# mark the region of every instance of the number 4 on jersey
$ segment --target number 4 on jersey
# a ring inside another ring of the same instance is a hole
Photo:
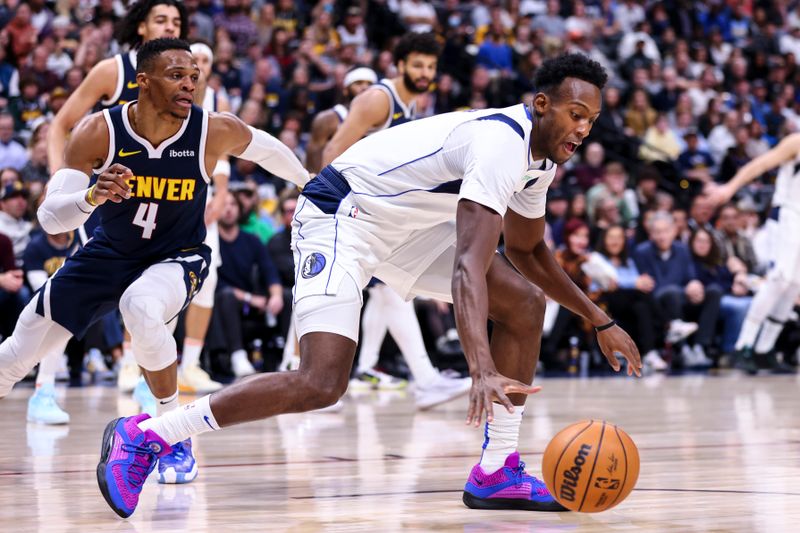
[[[156,219],[158,208],[158,203],[141,203],[133,220],[133,224],[143,228],[142,239],[150,239],[156,227]]]

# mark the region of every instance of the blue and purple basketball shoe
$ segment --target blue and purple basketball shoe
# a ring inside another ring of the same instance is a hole
[[[174,445],[170,453],[160,458],[158,462],[158,482],[162,484],[182,484],[191,482],[198,476],[198,468],[192,452],[192,444],[191,439],[187,439]]]
[[[466,506],[475,509],[498,510],[569,511],[554,499],[547,488],[545,483],[525,473],[525,463],[520,461],[519,452],[514,452],[506,458],[504,466],[495,472],[487,474],[479,464],[475,465],[472,470],[465,486],[462,499]]]
[[[127,518],[135,511],[143,485],[155,466],[158,459],[170,453],[172,448],[152,430],[142,431],[137,424],[151,417],[144,413],[134,417],[119,418],[109,423],[104,431],[100,462],[97,467],[97,477],[100,490],[107,503],[120,517]]]

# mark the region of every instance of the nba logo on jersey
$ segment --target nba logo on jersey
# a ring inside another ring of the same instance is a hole
[[[309,279],[319,274],[324,269],[326,262],[325,257],[320,253],[314,252],[304,262],[302,270],[302,278]]]

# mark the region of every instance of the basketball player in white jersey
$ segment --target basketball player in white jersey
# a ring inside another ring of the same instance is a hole
[[[767,222],[770,240],[771,265],[765,281],[759,288],[750,306],[735,346],[737,353],[737,364],[747,372],[753,374],[758,371],[757,359],[762,360],[776,373],[795,373],[792,368],[776,361],[773,351],[774,345],[800,294],[800,134],[796,133],[786,137],[772,149],[744,165],[730,181],[712,190],[710,194],[711,200],[718,206],[730,200],[739,189],[770,170],[779,167],[772,202],[772,210]]]
[[[567,277],[544,242],[546,193],[559,165],[569,160],[589,133],[601,109],[601,90],[608,78],[600,64],[575,53],[545,61],[536,71],[534,103],[506,108],[444,114],[392,128],[357,142],[304,187],[293,221],[293,245],[296,271],[295,308],[301,355],[298,371],[257,375],[154,419],[121,418],[108,423],[107,434],[121,434],[137,444],[136,454],[114,447],[104,453],[98,470],[109,479],[114,466],[121,473],[149,468],[171,445],[196,434],[284,413],[301,412],[332,405],[346,391],[357,344],[362,290],[374,274],[405,296],[426,295],[454,303],[459,333],[473,379],[466,423],[479,426],[484,413],[487,418],[480,462],[474,466],[464,490],[464,502],[472,508],[564,511],[541,482],[526,473],[516,448],[526,395],[540,391],[532,385],[541,340],[546,294],[595,326],[600,348],[615,371],[622,368],[618,357],[626,358],[628,374],[641,375],[641,359],[633,341]],[[142,485],[130,488],[114,481],[110,488],[124,490],[135,508]],[[505,258],[495,252],[502,231],[506,246]],[[487,320],[495,321],[490,342],[487,330]]]
[[[199,362],[213,309],[215,291],[217,283],[217,270],[221,264],[221,259],[217,221],[223,209],[228,193],[228,182],[230,174],[230,165],[226,158],[218,162],[212,176],[213,195],[209,195],[205,218],[207,233],[205,242],[211,250],[211,262],[208,276],[200,290],[188,307],[185,316],[185,334],[178,376],[179,391],[189,393],[207,393],[222,389],[222,384],[211,379],[209,375],[200,367]],[[228,112],[232,109],[226,97],[207,85],[212,71],[213,53],[208,45],[199,42],[191,45],[192,54],[200,70],[200,76],[194,97],[195,103],[207,111]]]
[[[407,387],[407,382],[376,369],[382,343],[387,332],[391,333],[409,367],[415,382],[415,397],[418,408],[427,409],[456,398],[469,392],[470,379],[447,379],[432,365],[427,352],[412,301],[405,301],[392,289],[379,281],[373,281],[368,288],[370,296],[363,313],[363,332],[358,366],[351,384],[353,391],[367,389],[401,389]],[[416,97],[427,92],[436,74],[439,46],[433,34],[408,33],[398,42],[394,54],[398,75],[392,79],[383,79],[353,100],[348,115],[324,150],[323,162],[327,164],[358,140],[367,135],[402,124],[414,119]]]
[[[358,96],[378,81],[375,73],[372,69],[362,66],[355,66],[347,71],[343,80],[344,95],[347,100],[344,104],[336,104],[333,108],[323,111],[316,115],[311,125],[310,139],[306,151],[306,168],[312,173],[317,173],[321,170],[323,150],[335,134],[342,123],[346,120],[352,100]]]

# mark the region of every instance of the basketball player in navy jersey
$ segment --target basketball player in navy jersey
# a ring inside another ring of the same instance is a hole
[[[311,125],[310,139],[306,151],[306,167],[312,174],[321,171],[323,150],[335,134],[342,123],[346,120],[351,102],[362,93],[378,81],[375,73],[372,69],[362,66],[355,66],[348,70],[344,78],[344,95],[347,102],[338,104],[332,108],[321,112],[316,115]]]
[[[110,108],[136,99],[138,95],[138,83],[136,79],[136,50],[144,43],[156,38],[173,37],[185,38],[188,33],[188,15],[182,2],[175,0],[141,0],[132,5],[125,17],[119,23],[116,38],[121,45],[128,45],[131,50],[103,60],[93,67],[79,87],[73,92],[54,118],[48,133],[48,158],[51,174],[62,166],[65,145],[70,132],[81,119],[90,111]],[[121,392],[132,392],[137,385],[139,373],[127,335],[123,347],[123,357],[119,364],[118,387]],[[89,218],[77,231],[81,245],[91,238],[98,222],[97,216]],[[144,383],[140,382],[134,395],[142,406],[152,405],[152,398]]]
[[[414,118],[416,97],[428,91],[435,77],[440,47],[433,34],[409,33],[401,38],[394,50],[394,58],[397,70],[397,76],[391,79],[383,79],[353,99],[346,118],[324,149],[321,166],[324,167],[355,143],[370,133],[408,122]]]
[[[84,80],[70,96],[54,118],[48,132],[48,159],[52,174],[61,167],[68,135],[72,129],[86,114],[97,106],[104,109],[123,104],[138,98],[138,83],[136,79],[136,49],[149,40],[168,37],[185,38],[188,33],[188,15],[182,2],[175,0],[140,0],[133,5],[120,23],[116,37],[120,44],[129,46],[131,50],[100,61],[90,71]]]
[[[138,502],[142,477],[170,444],[197,434],[286,413],[301,412],[332,405],[346,390],[357,345],[362,290],[373,274],[405,295],[423,294],[454,303],[458,330],[473,379],[466,423],[478,426],[485,415],[487,424],[475,443],[482,441],[480,462],[471,469],[462,500],[471,508],[564,511],[542,482],[527,473],[517,448],[526,397],[540,390],[531,386],[539,354],[546,294],[588,321],[596,329],[598,345],[614,370],[621,371],[624,356],[628,374],[641,375],[642,362],[633,340],[571,280],[555,260],[544,239],[546,194],[560,164],[566,163],[589,133],[601,110],[601,91],[608,77],[601,65],[577,53],[547,60],[536,71],[534,102],[505,108],[448,113],[413,122],[369,136],[352,146],[304,187],[292,224],[296,274],[295,309],[301,354],[300,368],[295,372],[261,374],[153,419],[122,418],[108,423],[98,473],[104,480],[121,480],[100,483],[104,495],[125,493],[128,515]],[[506,244],[505,257],[495,251],[502,232]],[[486,325],[490,317],[494,323],[490,341]],[[130,444],[125,451],[114,445],[121,440]]]
[[[41,288],[20,316],[14,334],[0,345],[0,398],[7,394],[45,354],[63,349],[71,335],[80,336],[99,317],[118,306],[131,336],[138,364],[143,368],[161,414],[177,406],[176,344],[167,326],[199,290],[206,275],[210,257],[209,249],[203,242],[206,232],[204,218],[209,177],[219,159],[230,154],[253,162],[301,187],[308,179],[308,173],[288,148],[262,131],[250,128],[233,115],[209,113],[192,104],[199,71],[186,42],[174,39],[158,39],[147,42],[138,53],[137,78],[140,88],[139,100],[91,115],[77,126],[64,154],[64,166],[49,180],[47,196],[37,212],[42,228],[49,233],[70,232],[82,224],[97,209],[101,224],[86,246],[68,259],[62,268]],[[172,463],[173,469],[159,469],[159,477],[172,482],[196,476],[196,465],[190,457],[191,442],[187,439],[168,455],[186,458],[187,464]],[[123,515],[130,500],[119,492],[108,496],[110,504]],[[105,437],[135,454],[138,449],[122,432]],[[134,470],[124,476],[131,487],[140,487],[148,472]],[[98,174],[96,184],[89,186],[91,173]],[[135,420],[143,421],[150,416],[142,413]]]

